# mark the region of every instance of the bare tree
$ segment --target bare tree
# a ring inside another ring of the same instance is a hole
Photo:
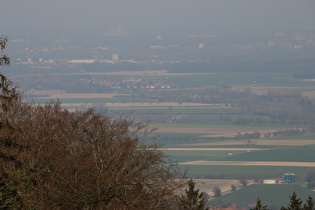
[[[60,103],[48,103],[44,105],[37,105],[21,102],[20,96],[13,84],[3,76],[0,82],[2,93],[0,99],[1,104],[0,111],[0,148],[1,170],[5,175],[5,183],[14,183],[20,200],[20,207],[26,209],[128,209],[176,209],[178,204],[179,196],[177,192],[183,185],[175,179],[178,172],[177,167],[167,160],[166,155],[153,144],[149,146],[145,143],[153,129],[146,125],[137,124],[123,116],[114,118],[102,113],[96,113],[92,110],[71,112],[66,109],[62,109]],[[0,39],[1,50],[5,48],[6,39]],[[3,62],[8,65],[7,57],[2,57]]]
[[[174,173],[174,165],[170,163],[165,164],[164,160],[166,156],[154,145],[147,146],[143,143],[149,128],[144,125],[137,125],[123,117],[116,119],[100,114],[96,114],[91,110],[83,112],[71,113],[60,108],[60,103],[34,107],[28,104],[17,104],[1,116],[1,121],[4,125],[1,129],[0,140],[6,142],[1,152],[5,161],[3,165],[5,172],[13,177],[17,172],[16,183],[25,183],[21,189],[25,199],[30,199],[41,207],[57,205],[61,207],[66,206],[80,209],[83,205],[92,209],[104,205],[125,208],[148,208],[157,205],[163,205],[176,197],[175,190],[179,188],[179,184],[175,180]],[[141,140],[138,134],[139,130],[145,132]]]

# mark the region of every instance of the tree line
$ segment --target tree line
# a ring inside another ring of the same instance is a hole
[[[302,129],[294,128],[290,128],[292,129],[276,130],[278,131],[264,133],[263,137],[265,138],[274,137],[279,137],[294,136],[298,136],[315,133],[315,132],[314,128],[300,128]],[[248,133],[242,133],[238,132],[234,137],[235,140],[241,140],[258,139],[262,137],[261,133],[258,131],[254,131],[256,132]]]
[[[299,125],[314,126],[315,108],[315,103],[307,97],[303,96],[298,92],[290,92],[270,91],[262,95],[258,95],[250,91],[250,88],[245,90],[235,90],[224,87],[211,87],[204,89],[167,90],[159,90],[147,92],[143,91],[134,94],[132,97],[152,99],[160,102],[164,102],[174,101],[179,103],[188,102],[212,104],[224,104],[226,108],[230,108],[228,113],[231,115],[220,118],[221,122],[228,123],[247,125],[249,124],[253,125],[272,124]],[[252,114],[260,117],[256,119],[250,118],[232,118],[232,114]]]

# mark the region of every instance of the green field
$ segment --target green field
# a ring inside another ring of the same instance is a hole
[[[218,160],[219,158],[228,156],[229,154],[230,153],[234,155],[235,155],[247,152],[245,151],[231,151],[227,150],[223,151],[199,151],[195,150],[185,151],[177,151],[165,150],[164,153],[170,156],[171,159],[176,162],[194,161],[197,160]]]
[[[315,162],[315,145],[310,145],[306,146],[299,146],[283,148],[279,148],[270,150],[258,151],[253,151],[233,156],[224,157],[219,159],[220,160],[224,161],[228,160],[239,161],[280,161],[287,162],[285,161],[292,162]]]
[[[97,91],[121,93],[120,98],[78,98],[60,99],[61,103],[66,103],[69,108],[76,108],[77,104],[86,104],[91,103],[106,111],[111,115],[116,116],[123,113],[137,122],[149,123],[151,128],[161,128],[152,134],[160,136],[148,143],[156,142],[166,148],[227,148],[223,151],[216,150],[210,151],[198,150],[165,150],[166,155],[173,161],[179,163],[189,161],[203,160],[242,161],[315,162],[315,134],[307,135],[278,137],[259,139],[262,141],[266,140],[269,144],[246,144],[244,140],[235,140],[234,135],[238,132],[242,133],[259,131],[264,132],[293,128],[306,128],[315,127],[314,118],[315,104],[302,97],[302,91],[315,91],[315,82],[307,82],[294,77],[293,70],[273,72],[269,71],[241,72],[236,71],[220,72],[213,70],[215,74],[173,75],[116,75],[112,77],[107,75],[96,76],[105,80],[142,79],[140,80],[151,83],[159,82],[175,85],[170,90],[157,89],[153,90],[121,88],[121,90],[97,89]],[[284,173],[291,172],[296,173],[297,185],[252,185],[246,188],[230,194],[224,195],[221,199],[226,203],[233,203],[246,202],[255,203],[257,197],[261,198],[263,203],[272,203],[278,206],[287,204],[289,195],[295,190],[304,200],[309,193],[315,197],[315,193],[304,187],[306,174],[315,169],[310,167],[268,166],[261,166],[179,165],[183,170],[187,170],[187,177],[198,178],[249,179],[281,178]],[[300,141],[301,145],[284,144],[284,141]],[[34,98],[34,103],[45,103],[50,100]],[[148,106],[132,106],[128,103],[148,103]],[[249,148],[250,152],[239,150],[229,150],[229,148]],[[199,103],[194,106],[185,106],[184,102]],[[126,107],[115,107],[115,103],[125,103]],[[160,104],[165,102],[173,104],[168,106]],[[302,140],[308,140],[307,144],[303,145]],[[269,150],[250,150],[252,148]],[[76,74],[77,79],[82,76]]]
[[[153,123],[149,125],[152,127],[171,127],[178,128],[182,127],[187,128],[185,127],[198,128],[230,128],[242,130],[250,129],[253,130],[258,130],[263,129],[261,130],[278,129],[284,129],[293,127],[295,126],[285,125],[242,125],[218,124],[198,123],[171,123],[173,124],[167,123]]]
[[[306,175],[309,172],[315,170],[314,168],[310,167],[302,167],[280,166],[240,166],[234,165],[228,166],[218,166],[220,165],[215,166],[209,165],[210,166],[200,165],[179,165],[179,167],[183,169],[188,170],[188,177],[199,178],[203,178],[220,177],[226,179],[235,179],[244,178],[250,180],[257,179],[255,178],[261,179],[282,178],[283,174],[291,172],[296,174],[296,179],[300,184],[304,184]]]
[[[297,197],[303,199],[303,205],[310,194],[314,199],[315,195],[315,192],[310,190],[310,189],[293,184],[279,184],[271,185],[255,184],[246,187],[237,191],[236,192],[224,195],[218,199],[210,201],[210,206],[216,206],[218,203],[223,204],[228,204],[237,203],[239,204],[254,203],[255,205],[257,197],[261,199],[263,205],[267,205],[272,206],[279,208],[283,206],[287,207],[290,201],[288,196],[291,196],[293,192],[297,192]]]

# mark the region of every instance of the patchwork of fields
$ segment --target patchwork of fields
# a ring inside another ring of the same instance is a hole
[[[239,140],[234,140],[233,137],[238,133],[251,133],[256,131],[260,132],[262,136],[266,133],[270,133],[283,128],[276,126],[256,126],[252,127],[248,126],[233,126],[205,125],[169,123],[170,124],[153,124],[152,127],[158,128],[156,135],[168,133],[169,135],[186,134],[193,136],[190,141],[167,142],[162,149],[173,159],[179,163],[179,165],[184,165],[189,168],[194,167],[219,165],[228,167],[229,165],[240,166],[274,166],[291,167],[294,172],[296,167],[315,167],[314,162],[304,162],[308,157],[304,158],[302,163],[297,161],[288,162],[285,155],[281,161],[277,156],[277,161],[272,160],[273,154],[268,154],[267,161],[262,158],[258,161],[251,160],[252,156],[260,156],[256,152],[269,150],[275,154],[279,154],[280,148],[294,147],[298,147],[302,154],[305,146],[315,144],[315,135],[305,139],[293,138],[276,139],[264,138],[252,140],[252,145],[247,145],[245,141]],[[76,94],[53,90],[55,91],[37,91],[33,93],[47,96],[36,98],[43,100],[51,100],[55,99],[64,100],[78,100],[82,98],[86,100],[101,99],[105,100],[110,99],[115,101],[105,103],[62,103],[63,106],[72,108],[87,107],[92,107],[96,105],[101,105],[110,110],[117,110],[121,109],[128,110],[163,110],[168,111],[169,109],[176,110],[207,109],[222,108],[223,104],[186,103],[168,102],[116,102],[115,95],[124,96],[124,94],[119,93],[80,93]],[[253,91],[260,93],[274,89],[288,91],[291,87],[284,87],[271,86],[267,87],[256,87]],[[204,173],[198,173],[192,170],[191,175],[196,177],[200,176],[204,176]],[[164,71],[158,71],[153,74],[168,74]],[[233,178],[238,179],[240,175],[237,172]],[[276,176],[277,174],[270,173],[269,177]],[[241,160],[238,158],[245,154],[245,157]],[[248,152],[252,153],[250,157],[246,156]],[[229,162],[220,159],[229,158]],[[203,152],[211,153],[210,157]],[[217,170],[215,174],[221,174]],[[303,89],[303,87],[298,87],[298,89]],[[241,86],[234,88],[242,88]],[[228,138],[223,140],[221,138]]]
[[[159,149],[164,151],[172,161],[178,163],[178,167],[187,171],[187,177],[198,178],[199,182],[198,186],[202,192],[207,192],[211,197],[213,187],[220,187],[223,194],[230,193],[228,196],[246,193],[243,189],[231,194],[231,184],[241,188],[238,180],[245,179],[250,181],[276,178],[281,180],[284,173],[291,172],[296,173],[297,186],[305,186],[305,179],[308,172],[315,170],[315,134],[293,136],[271,137],[266,134],[281,130],[296,128],[304,128],[299,125],[291,124],[284,120],[273,120],[267,114],[242,112],[237,106],[233,108],[230,103],[203,103],[194,101],[188,102],[177,100],[159,100],[155,98],[135,98],[132,91],[119,91],[99,93],[68,93],[62,90],[51,90],[39,91],[32,90],[31,95],[35,95],[34,101],[40,103],[58,99],[62,102],[62,106],[71,110],[93,108],[113,114],[129,113],[141,122],[153,121],[150,126],[158,129],[154,134],[158,135],[157,143],[163,146]],[[283,75],[278,72],[272,77],[257,72],[252,75],[246,73],[237,75],[211,74],[182,73],[176,74],[163,70],[147,71],[67,74],[64,75],[91,76],[118,76],[132,78],[146,78],[155,77],[178,83],[183,88],[173,89],[180,92],[190,91],[193,101],[196,96],[194,90],[204,91],[207,87],[228,86],[228,90],[250,92],[259,95],[265,95],[271,92],[276,95],[284,93],[284,96],[293,92],[311,99],[315,100],[315,83],[311,80],[299,80],[291,76]],[[236,140],[235,136],[240,133],[253,133],[260,132],[260,138],[256,139]],[[273,193],[265,189],[257,193],[262,197],[273,200],[265,195]],[[276,104],[274,108],[280,111],[284,108],[286,104]],[[301,193],[311,192],[310,188],[298,188]],[[285,192],[290,193],[297,188],[288,186]],[[251,185],[249,189],[261,188],[256,184]],[[275,189],[285,188],[283,184]],[[168,94],[167,89],[163,94]],[[190,80],[192,84],[187,84]],[[272,104],[274,99],[270,99]]]

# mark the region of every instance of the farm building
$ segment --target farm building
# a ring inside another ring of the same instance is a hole
[[[263,184],[276,184],[276,180],[274,179],[265,179],[264,181],[263,179]]]
[[[284,183],[295,183],[295,174],[293,173],[285,173],[283,179],[284,177]]]

